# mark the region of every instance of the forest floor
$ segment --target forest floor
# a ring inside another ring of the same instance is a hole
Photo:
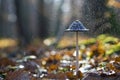
[[[10,40],[0,40],[0,57],[0,80],[120,80],[120,55],[119,57],[120,51],[120,39],[116,37],[108,35],[101,35],[94,38],[83,37],[79,37],[79,70],[80,71],[76,72],[76,61],[75,42],[75,38],[73,37],[63,37],[56,46],[51,46],[51,44],[55,42],[55,38],[50,38],[46,39],[42,42],[38,41],[40,40],[35,40],[32,44],[26,47],[19,48],[19,47],[15,45],[17,44],[14,40],[8,39]]]

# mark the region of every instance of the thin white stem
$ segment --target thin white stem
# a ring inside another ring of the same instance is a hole
[[[79,53],[78,40],[78,32],[76,32],[76,74],[78,72],[79,68]]]

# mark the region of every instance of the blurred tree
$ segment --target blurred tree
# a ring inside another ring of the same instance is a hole
[[[45,13],[45,7],[47,7],[47,4],[46,6],[44,0],[38,0],[39,6],[38,7],[39,17],[38,15],[39,25],[38,23],[39,27],[39,34],[40,38],[44,39],[44,38],[48,37],[48,30],[49,30],[48,26],[48,22],[47,13],[48,15],[47,10]]]
[[[105,6],[106,0],[85,0],[84,5],[83,13],[84,19],[82,20],[86,22],[84,23],[88,25],[87,26],[91,29],[90,30],[89,34],[91,35],[95,34],[93,35],[97,34],[95,35],[102,33],[103,31],[102,30],[105,30],[103,26],[101,30],[101,27],[104,23],[108,22],[108,21],[107,17],[106,19],[104,15],[106,10],[107,10],[107,7]]]
[[[29,19],[29,11],[28,2],[27,1],[29,0],[15,0],[16,9],[17,19],[17,29],[18,27],[17,31],[18,29],[18,34],[19,38],[22,42],[23,44],[22,45],[29,43],[30,43],[31,37],[31,32],[29,26],[29,21],[28,23]]]
[[[54,18],[55,23],[56,21],[55,25],[52,26],[56,26],[56,30],[55,32],[56,36],[55,34],[56,38],[56,44],[57,44],[59,40],[60,40],[63,35],[65,28],[65,26],[66,22],[65,24],[66,20],[64,18],[65,14],[64,10],[62,8],[64,5],[64,1],[62,0],[58,3],[60,4],[53,7],[57,7],[56,10],[57,8],[56,12],[57,14],[56,15],[57,19]],[[57,1],[56,4],[58,4]],[[68,0],[66,0],[66,1],[67,1]],[[68,4],[69,4],[69,3],[68,2]]]
[[[61,22],[60,21],[61,20],[61,16],[62,16],[62,11],[61,11],[61,7],[63,3],[63,0],[61,0],[59,1],[59,0],[53,0],[54,1],[48,2],[46,1],[46,4],[48,4],[48,7],[52,9],[49,9],[48,14],[49,15],[49,34],[50,34],[50,36],[56,36],[57,33],[58,33]],[[46,8],[46,11],[47,11],[47,8]],[[53,4],[51,5],[51,4]],[[49,3],[49,4],[48,3]]]
[[[107,6],[108,0],[85,0],[84,5],[85,9],[83,10],[84,14],[84,18],[85,16],[84,20],[86,23],[88,27],[89,25],[90,30],[90,34],[93,35],[93,34],[96,35],[103,33],[106,33],[114,35],[119,35],[120,31],[119,25],[116,19],[118,18],[114,16],[118,15],[114,13],[116,12],[111,8],[110,8]]]
[[[114,9],[113,8],[109,8],[105,5],[108,3],[110,4],[111,3],[107,1],[113,1],[111,0],[0,0],[0,37],[9,37],[14,38],[16,37],[21,40],[22,45],[27,44],[29,44],[33,39],[38,37],[42,39],[44,39],[52,36],[57,38],[56,43],[61,39],[61,37],[64,33],[66,27],[68,27],[71,22],[77,19],[81,21],[86,27],[90,29],[89,33],[88,34],[92,36],[93,36],[93,34],[97,35],[103,33],[117,34],[120,33],[120,30],[118,22],[120,21],[116,16],[117,15],[119,15],[119,11],[115,10],[116,9],[116,5]],[[119,4],[117,3],[116,3],[117,5]]]
[[[16,38],[17,34],[16,33],[16,27],[14,26],[16,26],[15,22],[16,24],[16,20],[15,9],[14,0],[2,0],[0,1],[1,5],[0,10],[1,10],[0,17],[0,21],[1,19],[0,24],[1,24],[0,29],[0,33],[1,37],[7,37]]]
[[[0,27],[1,29],[2,23],[2,5],[1,0],[0,1]],[[0,29],[0,38],[2,35],[1,34],[2,30]]]
[[[119,24],[120,20],[120,13],[119,15],[120,11],[119,9],[120,7],[120,2],[117,0],[108,0],[107,6],[108,8],[108,12],[109,10],[110,16],[109,21],[111,25],[111,27],[108,32],[111,34],[119,37],[120,33],[120,22]]]
[[[39,20],[38,22],[38,8],[37,10],[39,3],[38,5],[38,0],[30,0],[28,1],[29,11],[29,27],[31,30],[32,35],[32,39],[39,37],[39,36],[38,30],[39,32],[38,28],[39,30],[38,26],[39,28],[38,24]]]

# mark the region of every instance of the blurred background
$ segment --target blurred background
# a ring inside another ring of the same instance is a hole
[[[63,80],[69,79],[72,80],[77,80],[77,78],[84,80],[89,80],[90,77],[93,80],[99,79],[114,80],[120,80],[120,22],[120,0],[0,0],[0,80],[57,80],[60,78]],[[77,20],[81,21],[83,24],[89,31],[85,33],[79,33],[79,43],[78,41],[79,49],[79,56],[77,56],[79,59],[79,70],[76,74],[74,71],[76,67],[75,65],[76,59],[76,53],[75,49],[76,45],[76,38],[75,33],[71,32],[65,32],[65,31],[73,21]],[[85,76],[84,75],[88,72],[92,73]],[[95,76],[93,73],[90,72],[95,72]],[[82,79],[83,75],[85,77]]]
[[[85,35],[94,37],[100,34],[108,34],[119,37],[120,33],[120,0],[0,0],[0,38],[3,39],[11,39],[18,40],[20,45],[24,46],[30,44],[33,40],[38,39],[43,40],[50,37],[55,37],[56,39],[56,43],[60,40],[63,35],[70,34],[68,33],[64,34],[65,29],[75,20],[79,20],[83,23],[85,27],[91,30],[87,33],[85,33]],[[5,45],[5,40],[2,40],[0,44],[1,45]],[[12,44],[15,44],[14,40]],[[9,43],[10,40],[7,42]]]

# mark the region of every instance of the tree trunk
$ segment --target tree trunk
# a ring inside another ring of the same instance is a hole
[[[21,42],[21,45],[25,45],[30,43],[32,39],[32,32],[30,28],[30,9],[28,0],[15,0],[16,7],[17,21],[17,26],[18,30],[17,28],[18,32],[18,36]]]
[[[0,21],[1,19],[0,23],[1,27],[0,25],[1,30],[0,28],[1,31],[0,32],[1,37],[7,37],[12,38],[16,38],[17,34],[16,36],[16,21],[15,8],[14,1],[12,0],[1,0],[0,4],[1,2],[1,7],[0,11],[1,9],[0,18],[1,16]]]

